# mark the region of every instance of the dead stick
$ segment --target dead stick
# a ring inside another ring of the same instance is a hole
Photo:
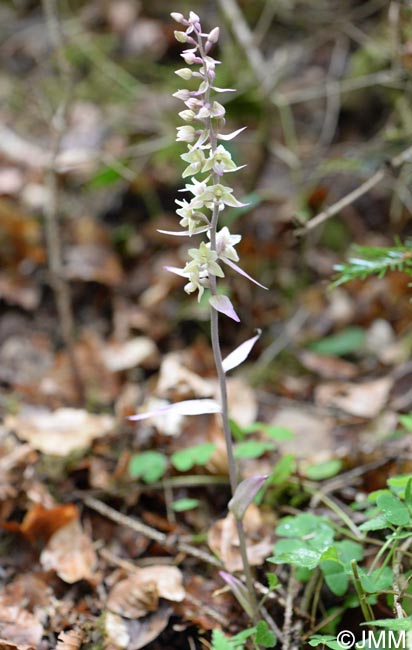
[[[62,82],[63,98],[53,118],[52,149],[46,176],[46,181],[50,194],[50,198],[45,208],[45,231],[47,244],[49,268],[51,279],[51,283],[55,297],[61,333],[69,359],[74,383],[79,400],[84,401],[84,388],[76,359],[74,345],[74,318],[69,287],[63,273],[62,249],[58,215],[59,201],[59,193],[56,161],[62,139],[66,129],[67,123],[66,119],[71,92],[70,72],[68,63],[64,55],[62,39],[55,0],[42,0],[43,7],[49,39],[56,52],[59,74]]]

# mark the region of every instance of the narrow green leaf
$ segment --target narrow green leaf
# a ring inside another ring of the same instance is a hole
[[[200,503],[199,499],[191,498],[182,498],[174,501],[172,505],[172,509],[177,512],[181,512],[193,509],[197,507]]]

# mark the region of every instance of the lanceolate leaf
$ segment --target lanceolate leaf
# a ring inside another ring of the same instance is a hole
[[[237,322],[241,322],[230,300],[227,296],[221,295],[217,295],[209,297],[209,304],[215,309],[219,312],[224,314]]]
[[[243,518],[247,508],[252,502],[254,498],[268,477],[268,475],[261,475],[252,477],[246,479],[239,484],[236,489],[234,495],[228,504],[228,508],[233,514],[237,520],[241,521]]]
[[[260,337],[262,331],[259,329],[254,337],[247,340],[240,345],[223,360],[223,368],[225,372],[227,372],[238,366],[246,360],[255,344]]]
[[[227,259],[224,259],[225,263],[241,275],[245,277],[254,283],[262,288],[267,290],[268,288],[263,285],[257,281],[248,274],[236,264],[232,261]]]
[[[129,420],[134,421],[143,420],[155,416],[161,415],[172,411],[177,414],[185,416],[217,413],[221,413],[221,407],[216,401],[209,399],[199,399],[195,400],[188,400],[175,403],[162,407],[153,411],[138,414],[128,417]]]
[[[223,579],[228,585],[232,591],[234,595],[247,614],[252,618],[253,616],[253,611],[251,606],[249,597],[248,592],[246,587],[239,579],[228,573],[224,571],[219,572]]]

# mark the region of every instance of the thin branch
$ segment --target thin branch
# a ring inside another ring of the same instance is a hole
[[[388,172],[387,170],[392,168],[394,169],[398,168],[404,163],[412,158],[412,145],[398,155],[391,159],[389,164],[375,172],[371,177],[354,190],[320,213],[312,219],[295,233],[300,236],[312,230],[320,225],[330,218],[334,216],[347,206],[352,204],[358,199],[380,183],[385,177]]]
[[[52,121],[52,144],[49,164],[46,176],[46,180],[50,195],[50,198],[45,208],[45,216],[46,236],[51,283],[55,296],[61,333],[68,355],[75,387],[81,401],[84,397],[84,388],[75,355],[74,336],[74,319],[69,287],[64,275],[62,256],[62,248],[58,214],[59,210],[59,193],[57,167],[56,163],[62,139],[67,127],[67,114],[71,93],[70,73],[68,63],[64,55],[63,42],[55,0],[42,0],[43,12],[44,12],[49,39],[55,50],[63,97]]]

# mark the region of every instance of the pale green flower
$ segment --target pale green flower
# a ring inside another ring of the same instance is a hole
[[[218,258],[216,251],[212,251],[205,242],[202,241],[198,249],[189,249],[189,256],[192,257],[192,261],[186,264],[185,271],[190,273],[197,268],[200,273],[206,271],[208,275],[214,275],[220,277],[224,277],[224,273],[223,271],[216,261]]]
[[[211,152],[202,169],[202,172],[206,172],[212,170],[219,175],[221,175],[226,172],[231,172],[235,171],[239,169],[236,165],[232,159],[231,154],[227,151],[223,145],[219,145],[212,154]]]
[[[241,235],[232,235],[227,227],[225,225],[216,235],[216,250],[218,258],[224,261],[228,259],[236,262],[240,259],[234,247],[236,245],[241,241]],[[208,234],[209,238],[210,236],[209,232]]]
[[[202,171],[205,163],[205,156],[203,150],[199,148],[195,149],[191,149],[186,153],[181,155],[182,160],[189,163],[188,167],[183,171],[182,176],[184,178],[197,174]]]

